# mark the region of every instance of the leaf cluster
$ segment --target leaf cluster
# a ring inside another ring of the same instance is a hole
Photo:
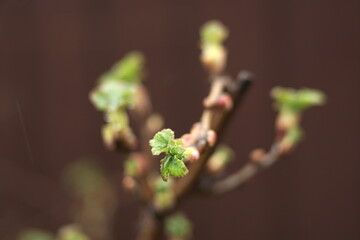
[[[170,129],[164,129],[156,134],[153,138],[149,143],[152,148],[151,150],[153,155],[159,155],[164,152],[166,155],[161,161],[160,171],[162,177],[164,181],[168,181],[167,180],[169,176],[180,177],[184,176],[189,172],[183,161],[187,158],[186,150],[183,146],[183,142],[179,139],[175,139],[174,132]]]
[[[299,113],[312,106],[318,106],[324,104],[326,98],[324,93],[318,90],[314,89],[305,88],[297,90],[296,89],[279,87],[274,87],[271,92],[271,96],[275,99],[275,107],[280,111],[290,111]]]
[[[126,112],[126,108],[134,106],[136,102],[136,96],[139,84],[143,74],[144,58],[142,54],[138,52],[131,52],[116,63],[114,65],[110,70],[101,76],[95,89],[90,94],[90,99],[96,109],[105,113],[106,120],[107,124],[104,125],[102,131],[103,140],[108,146],[112,146],[114,141],[120,132],[129,130],[128,116]]]
[[[90,99],[94,105],[98,110],[107,112],[114,111],[120,108],[124,108],[133,105],[135,101],[135,95],[137,86],[141,79],[142,75],[144,62],[144,58],[142,54],[138,52],[131,52],[122,59],[116,63],[114,65],[110,70],[101,76],[99,80],[98,85],[94,91],[90,94]]]

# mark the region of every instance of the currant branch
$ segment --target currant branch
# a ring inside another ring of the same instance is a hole
[[[109,71],[101,77],[98,84],[89,97],[96,108],[104,113],[106,121],[102,131],[104,143],[109,149],[116,150],[124,149],[128,151],[128,158],[124,163],[124,174],[123,185],[137,195],[145,206],[137,240],[150,240],[157,239],[164,228],[168,239],[190,239],[192,226],[183,215],[172,215],[183,198],[191,194],[191,190],[199,189],[205,192],[216,194],[223,193],[237,188],[261,171],[273,165],[282,156],[292,151],[301,139],[303,134],[300,123],[304,110],[315,105],[323,105],[325,98],[324,94],[319,91],[311,89],[305,89],[297,90],[278,87],[273,89],[271,94],[275,101],[275,108],[279,112],[276,122],[276,138],[268,153],[261,149],[255,150],[251,153],[250,161],[236,172],[222,179],[218,178],[233,157],[232,149],[222,146],[217,146],[232,115],[242,101],[254,79],[253,74],[247,71],[241,71],[235,79],[225,72],[228,52],[223,43],[229,35],[228,29],[218,21],[210,21],[203,26],[200,31],[201,49],[200,59],[209,75],[210,89],[208,96],[204,98],[203,105],[204,109],[199,122],[195,123],[189,132],[175,139],[175,133],[169,128],[161,130],[163,123],[161,116],[153,113],[150,99],[146,90],[142,84],[144,57],[139,53],[131,53],[126,56]],[[164,155],[160,162],[160,174],[152,172],[153,168],[153,155]],[[129,123],[132,115],[139,127],[139,136],[136,137]],[[211,181],[202,181],[203,177],[211,178]]]
[[[213,182],[209,187],[209,185],[201,186],[203,191],[214,194],[221,194],[235,189],[241,186],[258,173],[268,168],[278,161],[281,157],[292,151],[298,144],[302,138],[303,134],[300,125],[300,120],[304,111],[312,106],[317,106],[325,104],[325,95],[320,91],[312,89],[302,89],[298,90],[287,88],[276,87],[272,90],[271,94],[275,101],[275,108],[279,111],[276,123],[276,138],[270,149],[267,153],[262,149],[256,149],[250,153],[250,161],[241,168],[238,171],[224,179]]]

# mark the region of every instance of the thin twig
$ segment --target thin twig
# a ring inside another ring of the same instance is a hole
[[[200,186],[201,190],[207,193],[216,194],[221,194],[238,188],[263,170],[267,169],[280,159],[281,153],[279,145],[279,142],[275,142],[270,149],[262,158],[255,161],[251,160],[236,172],[221,180],[219,180],[209,185]]]

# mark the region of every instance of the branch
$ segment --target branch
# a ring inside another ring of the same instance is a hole
[[[283,153],[281,150],[279,141],[274,142],[269,151],[258,158],[253,157],[251,160],[236,172],[230,175],[224,179],[216,181],[210,185],[203,185],[199,188],[204,192],[214,194],[220,194],[236,189],[241,186],[245,183],[263,170],[267,169],[279,160]]]
[[[247,71],[241,71],[238,76],[238,82],[232,81],[229,77],[219,76],[214,78],[208,100],[211,101],[218,99],[223,93],[229,94],[234,105],[231,109],[220,109],[215,107],[207,108],[204,111],[201,120],[201,124],[205,131],[206,130],[211,129],[215,131],[219,139],[222,134],[224,129],[237,106],[243,98],[253,80],[253,75]],[[215,149],[218,141],[211,147],[208,143],[201,149],[200,158],[191,165],[189,170],[189,174],[177,182],[174,189],[175,195],[177,200],[183,197],[187,192],[193,188],[207,161]]]

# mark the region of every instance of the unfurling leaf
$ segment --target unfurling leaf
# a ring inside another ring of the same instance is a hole
[[[159,155],[162,153],[167,153],[166,157],[161,160],[161,165],[160,169],[161,175],[164,181],[168,180],[169,176],[180,177],[184,176],[189,172],[185,165],[183,161],[187,160],[188,155],[181,139],[174,139],[174,132],[170,129],[163,129],[163,130],[155,134],[154,138],[149,142],[152,148],[151,150],[153,155]]]
[[[171,141],[174,140],[174,132],[170,129],[165,129],[155,134],[154,138],[151,140],[150,141],[150,145],[152,148],[151,150],[153,155],[158,155],[164,152],[167,152]]]
[[[136,85],[131,85],[124,83],[112,81],[108,81],[101,84],[96,88],[97,89],[90,94],[90,99],[94,105],[98,110],[105,111],[114,111],[118,109],[123,107],[130,106],[135,103],[134,97],[136,90]]]
[[[314,89],[309,89],[307,88],[296,90],[297,89],[278,87],[274,87],[271,92],[271,96],[275,99],[275,106],[279,111],[283,112],[288,111],[295,112],[299,113],[312,106],[316,106],[323,105],[325,102],[326,98],[324,93],[318,90]]]
[[[183,161],[178,159],[177,158],[170,155],[168,155],[163,159],[161,160],[161,164],[160,169],[161,175],[164,181],[167,181],[169,176],[180,177],[181,177],[185,176],[188,172],[188,170],[185,165]]]
[[[144,57],[142,53],[138,52],[131,52],[128,54],[122,59],[114,65],[111,71],[115,78],[124,81],[131,83],[138,83],[141,79],[142,72],[144,63]]]

